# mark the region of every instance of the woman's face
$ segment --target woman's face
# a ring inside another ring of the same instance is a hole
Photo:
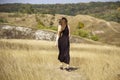
[[[66,21],[63,19],[61,22],[62,25],[66,25]]]

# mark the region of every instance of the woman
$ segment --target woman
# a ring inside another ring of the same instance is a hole
[[[69,43],[70,32],[70,27],[68,26],[68,22],[66,18],[64,17],[60,20],[59,24],[60,24],[58,27],[58,29],[56,41],[56,45],[58,46],[59,52],[58,59],[61,63],[60,69],[64,70],[62,69],[65,69],[63,67],[63,63],[67,64],[67,67],[65,68],[68,72],[70,68],[69,69],[70,57],[69,51],[70,47],[70,41]]]

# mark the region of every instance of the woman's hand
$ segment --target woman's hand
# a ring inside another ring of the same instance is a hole
[[[56,41],[55,44],[56,48],[58,45],[58,43]]]

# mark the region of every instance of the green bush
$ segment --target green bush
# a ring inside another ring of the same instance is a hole
[[[43,23],[39,22],[37,24],[37,28],[40,29],[44,29],[45,25],[44,27]]]
[[[57,31],[57,27],[55,26],[46,26],[42,23],[40,21],[37,25],[37,29],[48,29],[52,30]]]
[[[84,27],[84,23],[80,22],[79,22],[77,26],[77,29],[80,29]]]
[[[95,36],[91,36],[91,39],[95,41],[98,41],[99,40],[98,36],[94,35]]]
[[[44,26],[43,26],[39,24],[37,24],[37,29],[44,29]]]
[[[8,21],[4,18],[1,17],[0,19],[0,23],[8,23]]]
[[[52,30],[57,31],[57,27],[55,26],[49,26],[51,27],[47,27]]]
[[[83,37],[89,37],[89,32],[85,30],[84,30],[81,29],[77,30],[73,33],[76,35]]]
[[[44,24],[38,17],[38,15],[36,15],[35,18],[36,18],[37,26],[35,26],[39,29],[48,29],[57,31],[57,27],[53,26],[52,25],[54,24],[51,20],[50,25],[52,26],[48,26],[50,27],[44,25]],[[43,15],[44,17],[44,14]]]
[[[98,41],[99,39],[100,38],[96,35],[95,35],[90,34],[90,32],[86,30],[79,29],[77,30],[73,33],[73,34],[78,36],[86,38],[91,39],[95,41]]]

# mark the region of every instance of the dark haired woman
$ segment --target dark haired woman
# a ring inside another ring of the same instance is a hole
[[[70,27],[68,26],[68,22],[66,18],[64,17],[59,21],[58,32],[57,31],[56,45],[58,46],[59,52],[58,59],[61,63],[60,69],[64,70],[62,69],[64,69],[63,65],[64,63],[68,65],[67,66],[65,69],[69,71],[70,56],[69,52],[70,48],[69,35],[70,37]]]

